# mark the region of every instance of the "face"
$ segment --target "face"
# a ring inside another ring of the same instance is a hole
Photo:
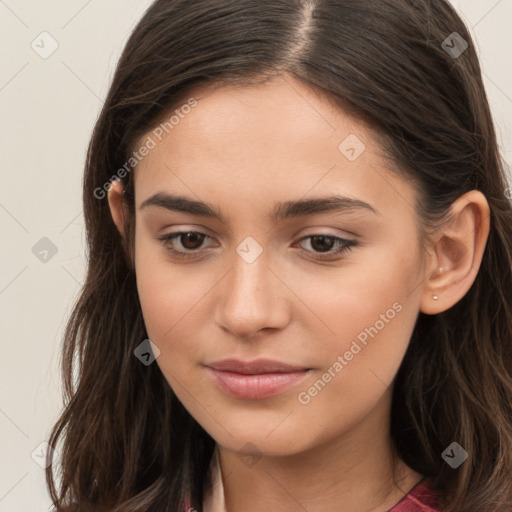
[[[184,109],[172,128],[152,130],[140,140],[154,146],[136,167],[134,179],[136,209],[135,262],[138,289],[148,336],[161,352],[156,361],[178,398],[202,426],[223,447],[237,451],[249,442],[263,453],[278,455],[294,454],[338,438],[359,427],[378,409],[389,409],[392,382],[406,350],[419,311],[422,264],[415,211],[416,193],[411,184],[387,169],[371,131],[304,84],[286,76],[260,86],[203,88],[190,92],[198,105]],[[240,366],[218,365],[217,370],[211,368],[225,359],[237,359]],[[165,195],[179,196],[187,201],[171,201]],[[208,204],[194,209],[188,201]]]

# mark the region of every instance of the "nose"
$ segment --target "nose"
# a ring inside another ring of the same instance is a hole
[[[217,325],[237,338],[250,339],[264,329],[281,329],[286,326],[289,321],[289,301],[292,294],[274,270],[270,268],[266,257],[262,254],[254,261],[250,263],[235,253],[232,270],[225,277],[217,290],[218,296],[215,319]]]

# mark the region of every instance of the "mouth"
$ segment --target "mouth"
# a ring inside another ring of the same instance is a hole
[[[232,359],[227,359],[205,365],[208,373],[217,386],[224,392],[234,397],[253,400],[267,398],[281,393],[296,385],[307,377],[313,369],[297,366],[293,366],[281,362],[264,359],[248,362]]]

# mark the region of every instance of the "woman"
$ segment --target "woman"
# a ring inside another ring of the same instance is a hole
[[[90,144],[84,178],[84,209],[89,247],[88,278],[65,331],[63,368],[67,405],[53,431],[49,444],[63,443],[59,487],[51,465],[46,474],[55,510],[104,511],[267,511],[510,511],[512,504],[512,208],[476,52],[467,28],[445,0],[299,1],[157,0],[147,11],[127,42]]]

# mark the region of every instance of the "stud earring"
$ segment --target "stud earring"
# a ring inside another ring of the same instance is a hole
[[[433,298],[434,300],[438,300],[438,296],[436,295],[434,295]]]

